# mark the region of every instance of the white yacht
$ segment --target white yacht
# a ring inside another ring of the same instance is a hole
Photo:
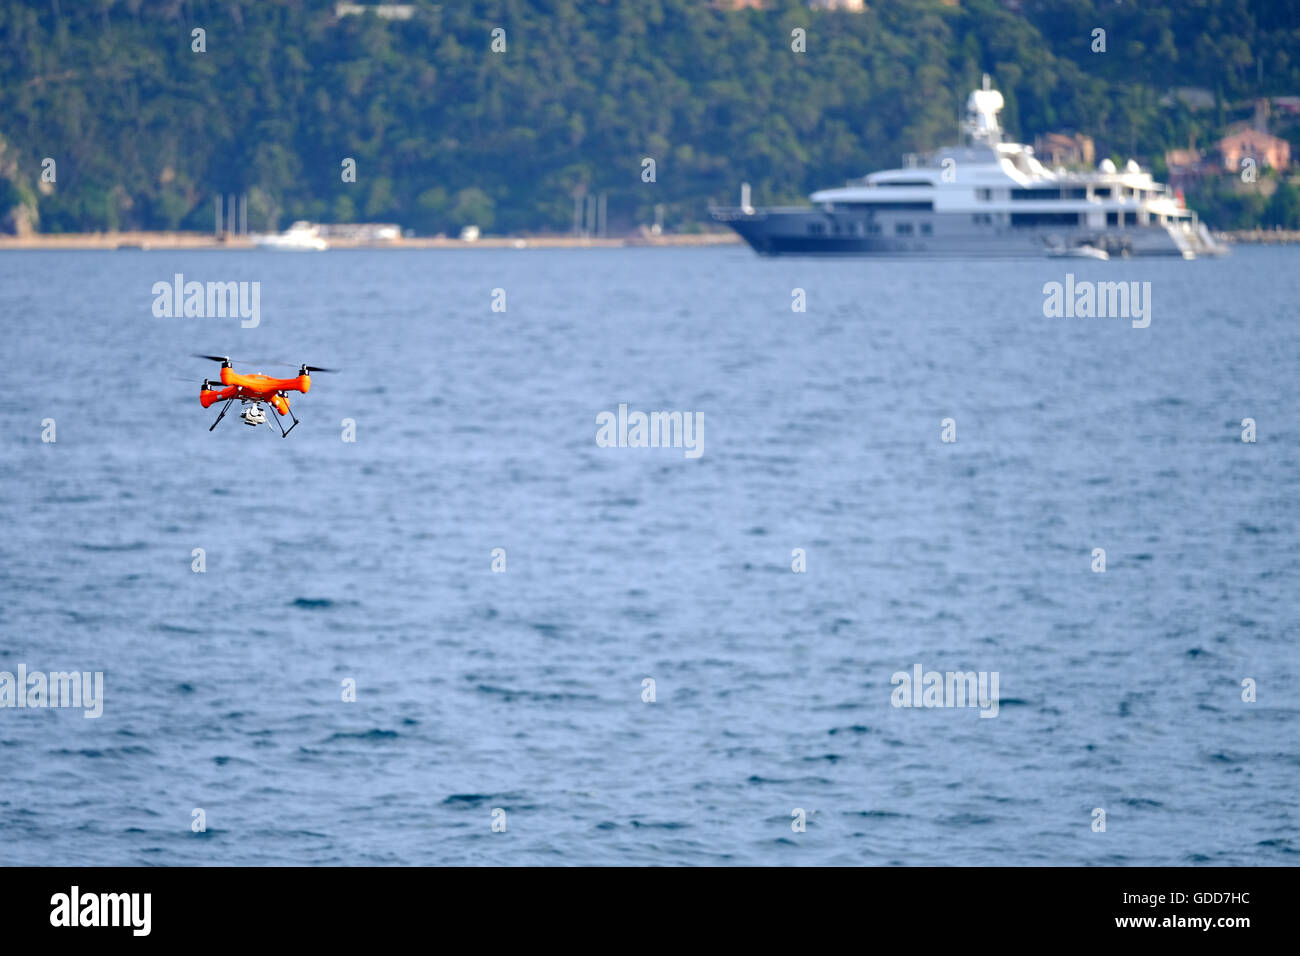
[[[298,220],[284,233],[255,236],[254,243],[257,248],[285,251],[319,251],[328,249],[328,242],[320,236],[318,227],[308,222]]]
[[[757,209],[749,205],[746,187],[739,207],[713,209],[713,218],[730,226],[760,254],[863,254],[923,256],[1006,256],[1077,255],[1081,257],[1167,255],[1189,258],[1228,251],[1168,187],[1157,183],[1131,159],[1121,171],[1107,158],[1093,172],[1046,168],[1034,157],[1032,146],[1003,141],[998,115],[1005,103],[985,74],[983,88],[969,94],[963,144],[911,159],[904,168],[883,171],[811,195],[812,206]]]

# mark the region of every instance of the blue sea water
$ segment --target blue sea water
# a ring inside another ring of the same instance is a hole
[[[1300,252],[1239,246],[1226,260],[956,262],[765,260],[733,247],[698,249],[257,252],[17,252],[0,255],[4,396],[0,404],[0,669],[103,671],[103,717],[87,720],[79,709],[0,709],[0,864],[666,864],[1253,865],[1300,861],[1299,620]],[[218,371],[192,351],[255,359],[236,368],[293,374],[268,360],[342,367],[293,400],[302,423],[288,439],[199,407],[197,382]],[[1151,327],[1119,319],[1045,319],[1043,283],[1076,279],[1150,282]],[[619,407],[703,413],[703,451],[597,447],[596,415]],[[999,710],[892,707],[891,675],[914,667],[999,673]],[[259,281],[261,320],[155,317],[153,285],[179,273],[188,281]],[[1242,442],[1242,419],[1255,419],[1258,441]],[[805,549],[807,573],[792,572],[793,549]],[[1106,549],[1106,572],[1093,573],[1093,548]],[[944,418],[954,419],[957,442],[940,441]],[[807,312],[792,311],[792,290],[805,290]]]

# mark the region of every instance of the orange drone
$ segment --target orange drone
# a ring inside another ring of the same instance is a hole
[[[274,420],[285,438],[299,422],[292,413],[286,393],[292,391],[307,393],[311,386],[310,372],[330,372],[335,370],[305,365],[301,365],[296,377],[281,379],[258,373],[243,374],[234,372],[229,357],[196,354],[196,357],[221,362],[219,385],[205,379],[201,385],[200,402],[206,409],[221,401],[226,403],[208,431],[213,430],[225,416],[231,405],[237,400],[246,406],[240,416],[247,425],[254,426],[270,423],[261,403],[269,403],[278,414]],[[286,431],[279,419],[287,414],[294,423]]]

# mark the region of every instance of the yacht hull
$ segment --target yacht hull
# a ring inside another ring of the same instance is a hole
[[[1134,225],[1101,229],[1066,225],[1023,227],[975,223],[970,215],[868,216],[826,211],[813,207],[766,210],[714,209],[713,218],[729,226],[759,254],[767,256],[790,255],[906,257],[933,258],[1041,258],[1054,248],[1088,245],[1116,256],[1168,256],[1186,258],[1224,253],[1225,248],[1210,237],[1207,230],[1175,225]]]

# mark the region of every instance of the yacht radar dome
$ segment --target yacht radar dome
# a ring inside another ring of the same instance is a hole
[[[1101,173],[1112,174],[1116,173],[1116,167],[1114,162],[1109,158],[1105,158],[1099,163],[1098,167]]]

